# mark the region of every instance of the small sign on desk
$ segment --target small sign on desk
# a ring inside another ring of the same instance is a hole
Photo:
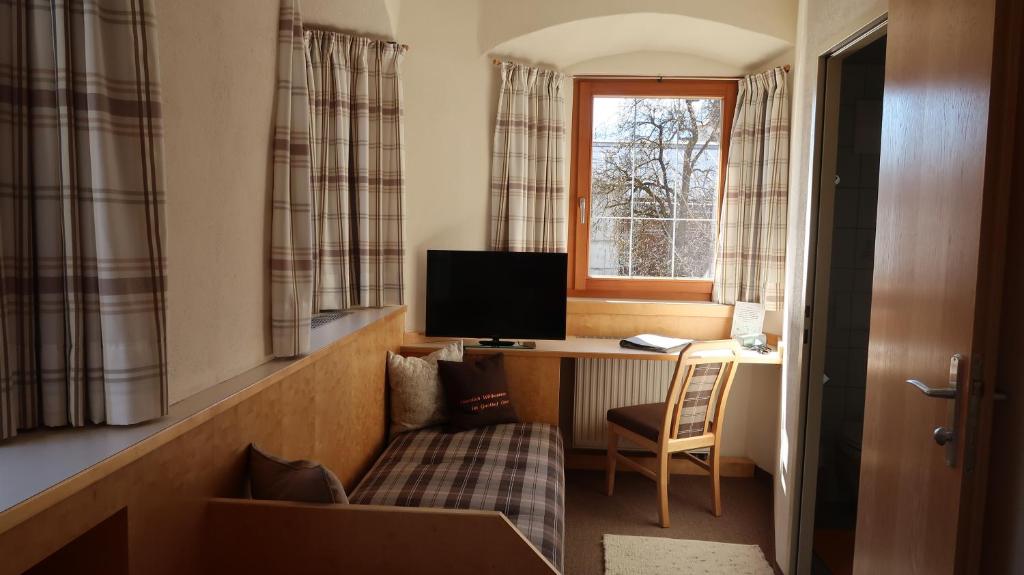
[[[731,337],[735,339],[745,336],[751,336],[763,333],[763,326],[765,313],[763,305],[757,303],[741,302],[736,302],[734,306],[734,311],[731,332]]]

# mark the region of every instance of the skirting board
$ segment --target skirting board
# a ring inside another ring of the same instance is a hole
[[[606,454],[590,453],[579,453],[568,451],[565,457],[565,464],[567,469],[588,470],[605,470],[607,459]],[[744,478],[753,477],[755,472],[755,465],[752,460],[745,457],[722,457],[720,461],[721,465],[721,476],[726,477],[737,477]],[[680,458],[673,458],[669,465],[670,473],[682,475],[708,475],[705,471],[689,460]],[[638,460],[651,469],[655,469],[656,458],[652,456],[640,456],[629,454],[633,458]],[[617,472],[636,472],[623,465],[618,465]]]

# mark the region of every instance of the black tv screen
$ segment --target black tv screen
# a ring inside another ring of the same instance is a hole
[[[463,337],[522,339],[565,339],[566,314],[567,255],[563,253],[532,253],[481,251],[451,251],[429,250],[427,260],[426,335]]]

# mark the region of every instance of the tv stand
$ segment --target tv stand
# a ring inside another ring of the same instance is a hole
[[[482,339],[477,342],[480,347],[511,347],[516,346],[516,341],[502,340],[497,337],[494,337],[490,339]]]

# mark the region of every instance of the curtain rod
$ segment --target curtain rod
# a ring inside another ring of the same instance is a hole
[[[644,75],[599,74],[574,74],[570,77],[577,78],[614,79],[645,79],[672,80],[676,79],[683,80],[741,80],[746,76],[678,76],[658,75],[654,76]],[[782,66],[787,73],[791,70],[789,65]]]
[[[394,41],[386,40],[364,36],[351,32],[345,31],[338,29],[324,26],[308,24],[303,23],[303,30],[312,30],[316,31],[337,33],[357,37],[367,37],[373,40],[395,45],[399,47],[404,51],[409,51],[410,49],[409,45],[405,44],[400,44]]]
[[[671,76],[629,75],[613,75],[591,74],[576,74],[570,76],[573,78],[611,80],[619,79],[628,80],[711,80],[734,81],[742,80],[744,77],[724,76]]]
[[[640,78],[675,79],[708,79],[737,80],[742,79],[742,77],[730,77],[726,76],[712,77],[678,76],[663,76],[619,75],[585,74],[572,75],[572,77],[585,77],[612,79],[617,78],[629,79]],[[493,65],[500,65],[504,62],[496,58],[492,59]],[[788,73],[792,68],[787,64],[781,67]]]

